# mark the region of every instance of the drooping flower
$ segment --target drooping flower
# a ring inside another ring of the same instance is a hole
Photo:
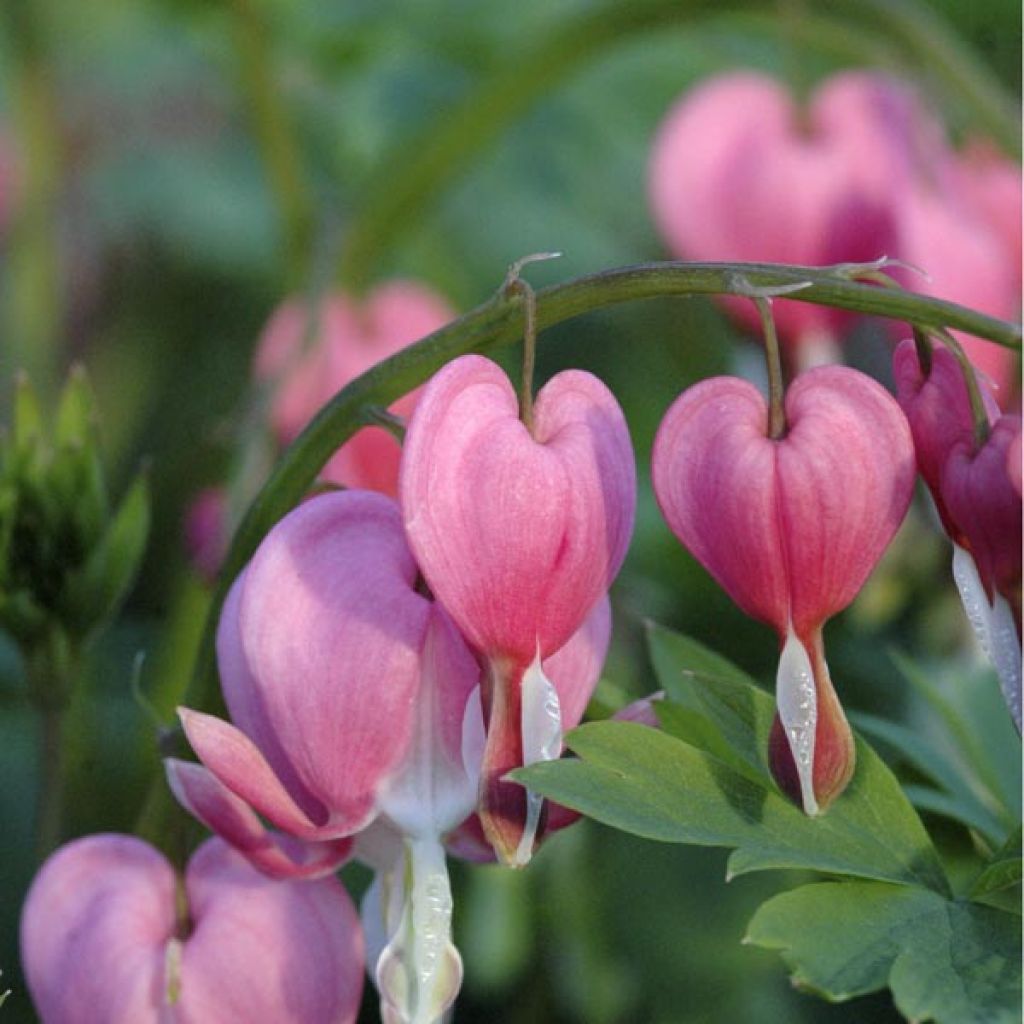
[[[898,345],[893,363],[899,401],[911,427],[919,470],[930,491],[943,526],[953,543],[953,574],[968,618],[980,645],[996,669],[1005,699],[1019,730],[1021,722],[1020,567],[1021,557],[1020,418],[998,414],[998,407],[983,378],[978,382],[990,436],[979,446],[968,391],[961,366],[945,345],[931,349],[926,373],[913,342],[905,341]]]
[[[486,737],[479,812],[486,836],[503,862],[520,866],[530,860],[543,804],[517,784],[502,780],[507,772],[526,763],[557,757],[561,749],[561,718],[558,692],[542,671],[543,660],[564,646],[608,587],[621,565],[632,529],[635,504],[635,469],[627,426],[615,398],[597,378],[578,370],[554,376],[537,395],[531,432],[520,420],[517,395],[503,370],[481,356],[463,356],[444,367],[425,387],[407,431],[400,480],[401,502],[409,542],[430,588],[486,663],[482,692]]]
[[[205,767],[168,760],[168,778],[182,803],[266,872],[276,876],[310,876],[333,870],[351,851],[351,837],[378,822],[396,836],[394,857],[379,870],[403,882],[392,916],[396,930],[374,971],[388,1018],[421,1024],[439,1019],[458,994],[462,963],[450,940],[452,907],[441,838],[465,819],[475,805],[483,736],[478,664],[443,608],[417,589],[418,570],[405,541],[399,509],[390,498],[369,492],[343,491],[310,498],[272,529],[231,591],[222,613],[218,636],[218,658],[225,699],[235,724],[183,709],[180,713],[186,734]],[[264,830],[255,811],[267,818],[280,833]]]
[[[217,1021],[244,1021],[248,1024],[351,1024],[357,1018],[363,982],[363,938],[354,907],[343,887],[334,878],[310,882],[271,882],[218,839],[207,840],[192,856],[183,880],[178,878],[168,860],[142,840],[128,836],[105,834],[86,837],[62,847],[45,863],[30,888],[21,918],[21,953],[28,986],[43,1024],[192,1024]]]
[[[331,293],[315,306],[300,298],[289,299],[278,308],[263,331],[253,368],[256,378],[275,388],[270,417],[277,440],[282,447],[289,444],[337,391],[378,362],[443,326],[455,316],[449,305],[433,291],[413,281],[394,281],[379,285],[360,303],[343,293]],[[351,487],[375,490],[395,495],[401,450],[397,441],[384,427],[364,427],[331,458],[320,476],[325,480]],[[417,398],[414,391],[393,404],[390,411],[405,418],[410,414]]]
[[[768,410],[764,399],[750,383],[728,376],[706,380],[685,391],[667,412],[657,434],[652,459],[652,479],[658,502],[672,531],[746,613],[774,627],[781,649],[776,689],[777,712],[770,750],[772,770],[781,787],[811,815],[826,808],[844,789],[854,770],[853,741],[825,663],[822,630],[825,622],[853,600],[901,523],[909,503],[915,474],[913,446],[906,420],[894,400],[875,381],[849,368],[823,367],[800,375],[785,394],[787,433],[777,441],[768,437]]]

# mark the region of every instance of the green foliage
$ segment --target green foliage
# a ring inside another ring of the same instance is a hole
[[[688,638],[651,625],[647,631],[651,661],[667,699],[657,707],[662,730],[624,722],[588,723],[570,734],[566,742],[576,757],[526,767],[513,776],[537,791],[609,825],[643,837],[671,842],[732,847],[728,876],[772,868],[797,868],[843,877],[843,881],[807,885],[766,902],[750,924],[748,941],[782,951],[797,983],[837,1001],[890,986],[899,1009],[911,1019],[954,1023],[1008,1019],[1020,995],[1019,919],[999,907],[978,903],[1020,882],[1020,829],[978,872],[966,900],[955,898],[930,837],[892,772],[862,739],[857,738],[857,768],[849,787],[822,818],[810,819],[777,790],[768,769],[766,753],[774,700],[732,663]],[[914,760],[942,776],[930,753],[913,747]],[[886,733],[891,744],[905,737],[898,730]]]
[[[946,899],[935,893],[917,888],[865,882],[827,882],[803,886],[767,901],[752,918],[745,941],[779,951],[793,972],[793,983],[836,1002],[889,986],[898,1009],[911,1021],[935,1020],[938,1024],[1009,1024],[1020,1019],[1020,920],[1013,915],[985,906]]]

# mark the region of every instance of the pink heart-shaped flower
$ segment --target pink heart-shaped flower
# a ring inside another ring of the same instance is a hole
[[[779,441],[767,437],[768,407],[760,393],[746,381],[725,377],[706,380],[689,389],[672,405],[658,431],[652,457],[652,480],[660,507],[674,533],[746,613],[773,626],[782,645],[777,700],[788,743],[772,744],[777,779],[792,794],[797,781],[804,806],[812,813],[841,792],[853,771],[853,742],[828,676],[820,638],[822,624],[852,601],[901,523],[911,498],[914,478],[914,454],[909,428],[896,402],[879,384],[855,370],[826,366],[801,375],[786,392],[787,433]]]
[[[175,872],[162,855],[138,838],[109,834],[89,836],[62,847],[43,865],[29,892],[20,921],[22,959],[29,988],[43,1024],[204,1024],[215,1021],[244,1021],[248,1024],[348,1024],[357,1018],[363,981],[363,939],[355,909],[342,886],[334,878],[310,882],[272,882],[261,875],[218,839],[209,840],[192,856],[182,885],[188,917],[181,917]]]

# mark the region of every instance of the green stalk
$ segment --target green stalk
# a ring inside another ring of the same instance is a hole
[[[275,198],[284,234],[288,287],[295,290],[306,282],[311,254],[314,218],[314,203],[309,184],[303,169],[300,152],[281,99],[281,91],[273,73],[267,26],[255,0],[233,0],[236,44],[242,83],[270,185]]]
[[[349,226],[339,265],[339,278],[358,291],[374,278],[384,254],[392,250],[395,240],[409,225],[418,223],[436,195],[470,165],[470,160],[503,134],[506,127],[573,72],[608,51],[655,30],[734,15],[764,15],[764,0],[613,0],[561,26],[534,48],[510,55],[462,104],[444,114],[423,132],[398,146],[374,173],[355,207],[359,212]],[[1019,118],[1014,102],[971,52],[929,12],[909,0],[827,0],[816,7],[806,40],[822,39],[831,51],[846,37],[848,51],[860,59],[876,54],[885,66],[913,65],[906,58],[911,53],[929,73],[943,78],[948,95],[969,107],[973,119],[987,128],[1009,152],[1020,152]],[[761,22],[765,31],[778,31],[777,18]],[[878,37],[903,45],[879,48]]]
[[[39,730],[38,756],[39,760],[39,781],[36,798],[35,842],[37,858],[40,862],[54,850],[61,841],[64,804],[66,762],[63,732],[69,698],[79,670],[80,660],[76,649],[56,628],[25,654],[30,701],[36,710]]]
[[[61,158],[62,145],[54,73],[50,59],[45,5],[35,0],[9,0],[3,7],[12,43],[14,112],[20,163],[19,186],[15,221],[12,226],[7,288],[11,311],[2,359],[10,361],[5,370],[26,370],[38,388],[52,393],[60,360],[59,346],[63,322],[63,291],[59,238],[58,208],[62,179]]]

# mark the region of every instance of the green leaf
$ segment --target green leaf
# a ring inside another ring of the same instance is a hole
[[[912,803],[919,809],[943,815],[980,831],[989,839],[999,843],[1006,839],[1007,827],[955,769],[949,757],[924,732],[868,714],[855,712],[847,716],[855,727],[894,752],[895,757],[906,762],[946,791],[920,786],[906,786],[905,790]]]
[[[71,370],[61,396],[56,415],[56,423],[53,440],[56,446],[80,447],[95,441],[95,419],[93,398],[84,368],[78,363]]]
[[[528,766],[511,776],[538,792],[609,825],[654,840],[736,848],[729,860],[729,876],[773,868],[801,868],[829,873],[921,885],[946,894],[948,886],[937,855],[921,823],[890,772],[865,743],[857,741],[857,768],[848,790],[819,818],[809,818],[767,781],[759,783],[705,752],[659,731],[631,723],[601,722],[582,726],[569,734],[566,742],[579,757]]]
[[[775,897],[761,906],[749,925],[746,942],[780,951],[793,972],[793,982],[837,1002],[890,986],[899,1012],[914,1021],[933,1020],[940,1024],[995,1024],[1020,1020],[1020,919],[991,907],[951,901],[934,892],[918,888],[860,881],[813,883]]]
[[[733,663],[690,638],[649,622],[647,632],[648,648],[659,684],[674,702],[704,718],[718,733],[721,742],[695,744],[733,765],[740,758],[754,773],[754,777],[770,779],[767,756],[768,739],[775,712],[773,698]],[[723,756],[722,747],[730,752]]]
[[[998,850],[973,883],[970,892],[971,898],[978,899],[1021,883],[1022,877],[1022,832],[1019,826],[1003,846]]]
[[[14,446],[21,452],[26,452],[32,445],[37,445],[42,441],[43,427],[43,417],[41,408],[35,391],[26,375],[20,373],[16,383],[12,418]]]
[[[65,613],[80,635],[90,632],[114,615],[135,579],[144,551],[149,529],[150,517],[148,484],[145,474],[139,474],[103,536],[80,569],[69,577],[62,601]]]

